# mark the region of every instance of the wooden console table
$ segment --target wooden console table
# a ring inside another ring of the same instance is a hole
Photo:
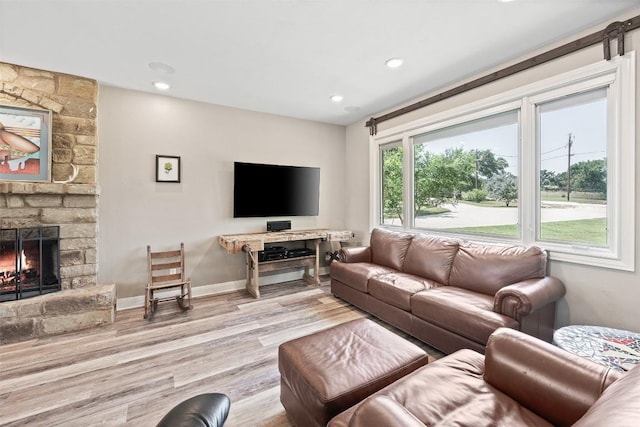
[[[353,238],[354,234],[350,231],[344,231],[321,229],[311,230],[291,230],[276,232],[222,235],[218,236],[218,243],[231,254],[246,252],[246,289],[256,298],[260,298],[259,285],[259,272],[275,271],[280,269],[299,268],[304,268],[305,272],[303,277],[305,281],[316,285],[320,285],[319,272],[319,264],[320,258],[319,247],[321,241],[330,241],[334,242],[347,241]],[[274,243],[290,242],[299,241],[311,242],[315,251],[314,255],[259,262],[258,257],[258,252],[264,250],[265,244]],[[314,268],[313,277],[309,273],[309,266]]]

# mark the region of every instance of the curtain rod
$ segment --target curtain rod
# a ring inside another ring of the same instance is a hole
[[[377,131],[377,124],[419,109],[451,97],[512,75],[598,43],[603,43],[604,60],[611,60],[610,41],[617,38],[617,55],[624,55],[624,38],[625,32],[640,28],[640,15],[624,21],[617,21],[610,24],[603,30],[596,32],[527,59],[515,64],[481,77],[412,104],[378,117],[372,117],[364,125],[370,129],[370,135],[375,135]]]

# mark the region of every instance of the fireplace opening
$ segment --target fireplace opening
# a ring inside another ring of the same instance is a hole
[[[59,226],[45,226],[39,227],[0,229],[0,302],[22,299],[53,292],[61,290],[60,274],[59,237]]]

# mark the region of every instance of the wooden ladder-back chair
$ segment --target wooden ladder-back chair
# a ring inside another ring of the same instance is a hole
[[[176,299],[179,305],[184,311],[192,308],[191,302],[192,296],[190,279],[185,279],[184,260],[184,244],[180,242],[180,249],[176,250],[159,252],[152,252],[150,246],[147,246],[148,278],[145,295],[145,308],[144,319],[150,318],[157,306],[158,302],[172,300]],[[180,294],[159,298],[155,296],[155,292],[170,289],[172,288],[180,288]]]

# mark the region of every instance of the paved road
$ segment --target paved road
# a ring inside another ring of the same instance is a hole
[[[460,203],[456,206],[444,205],[451,212],[416,219],[417,227],[434,228],[446,228],[513,224],[517,224],[518,208],[496,207],[481,207],[468,204]],[[569,202],[545,202],[542,211],[542,222],[567,221],[581,219],[606,218],[606,205],[573,203]]]

